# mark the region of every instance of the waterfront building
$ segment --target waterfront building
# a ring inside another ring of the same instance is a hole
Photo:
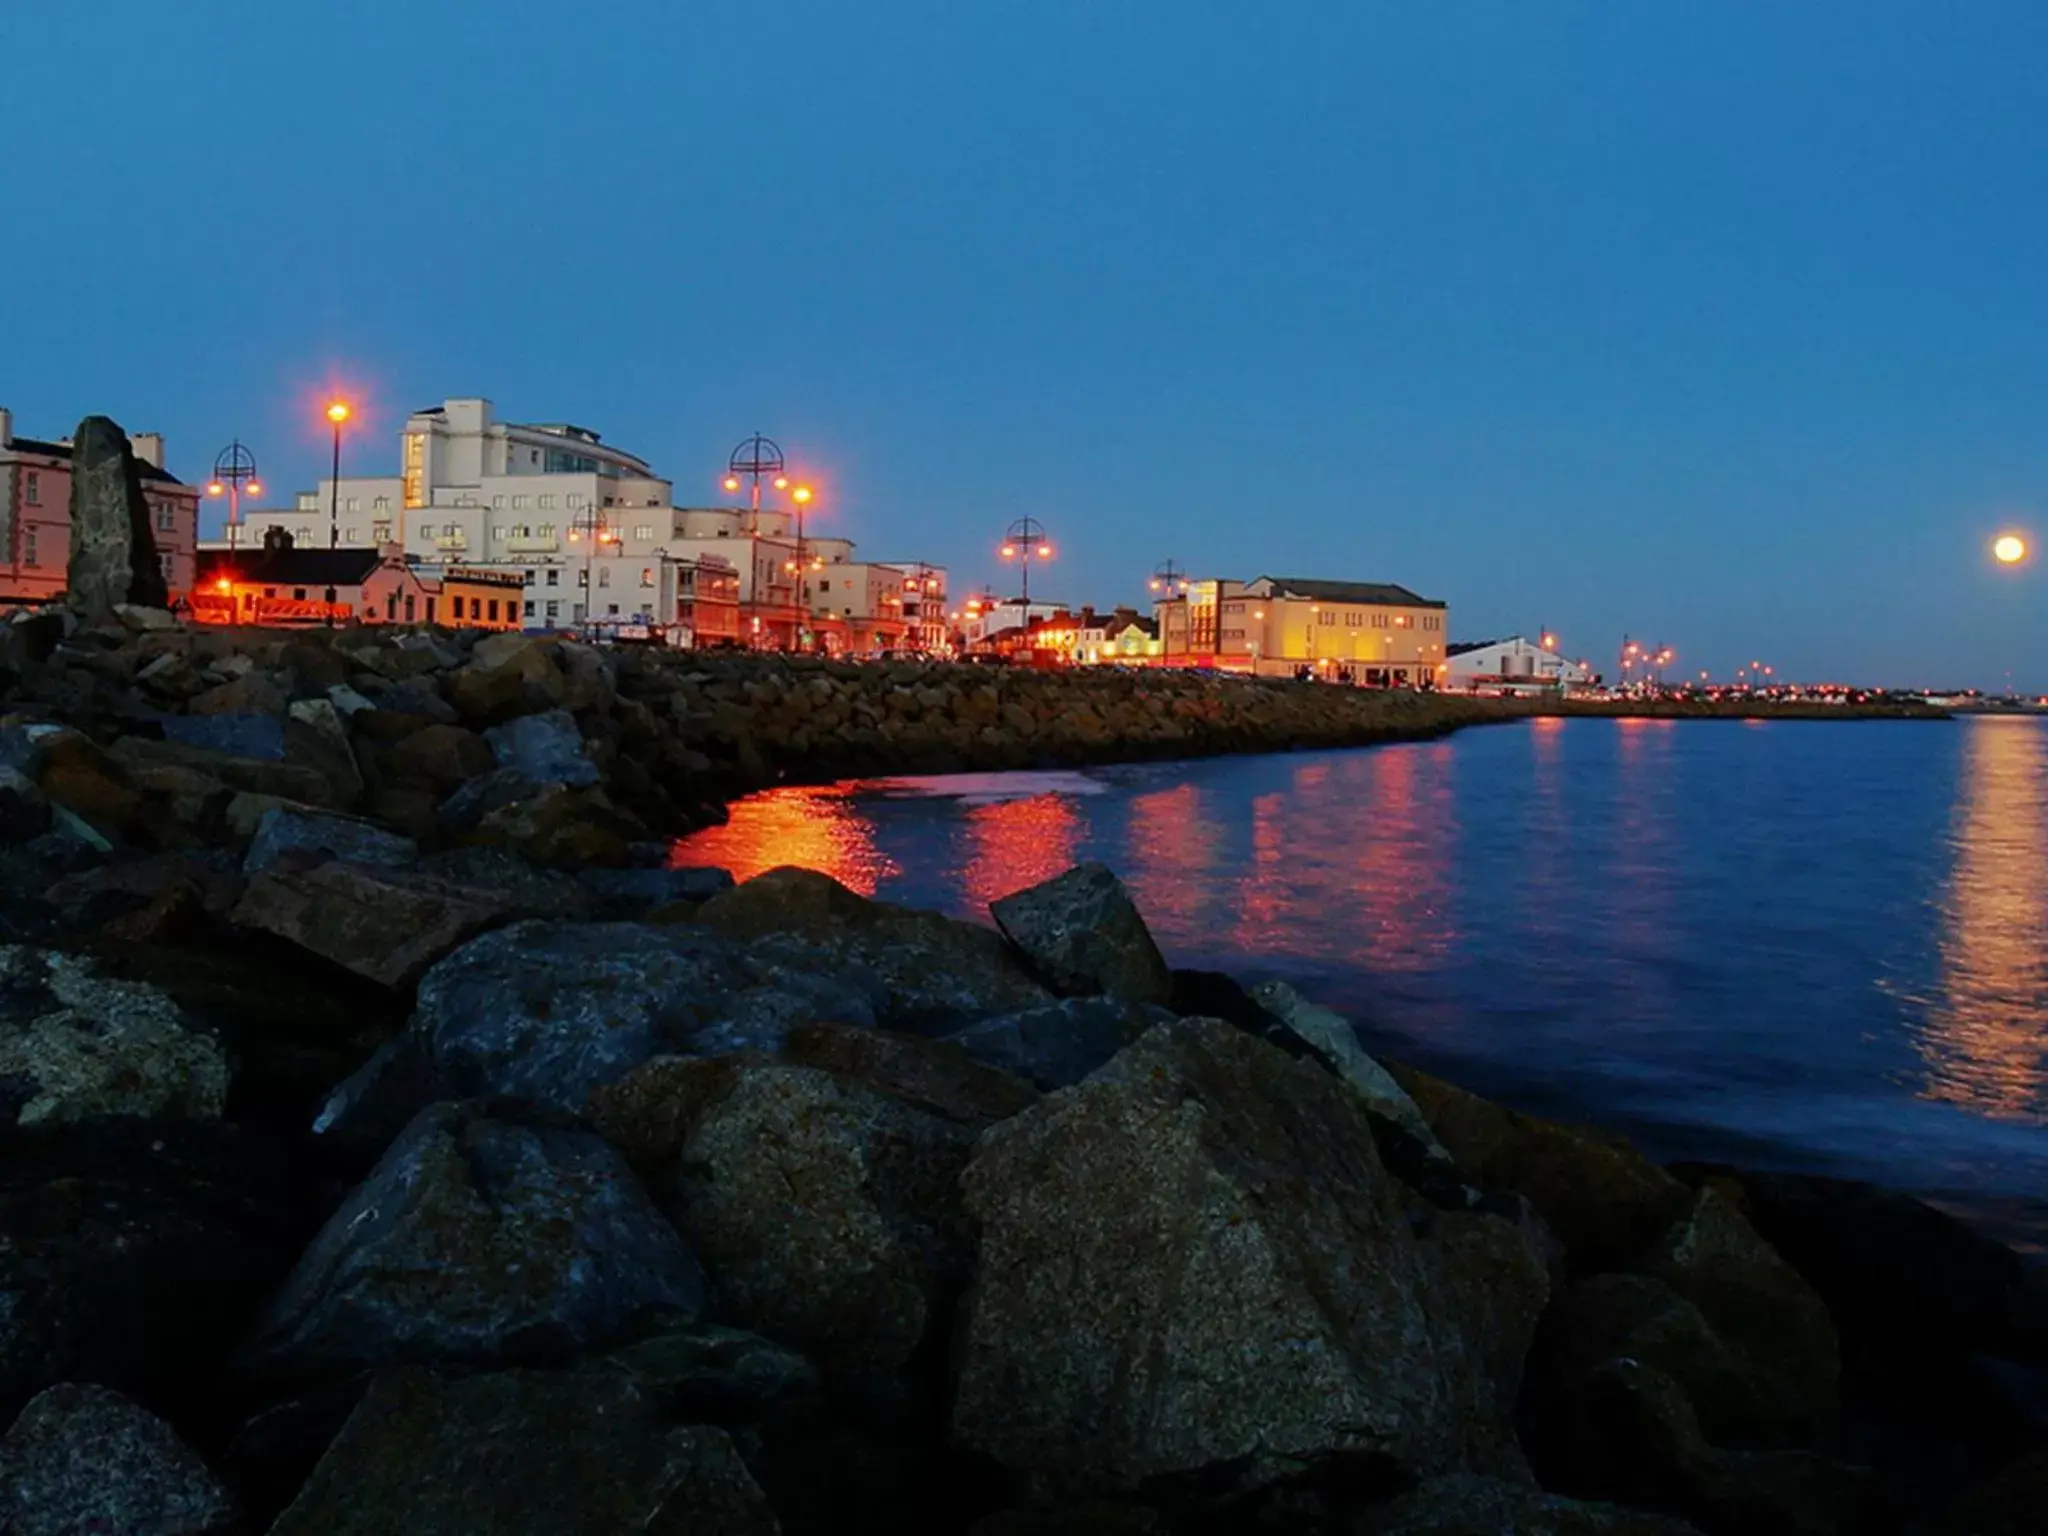
[[[0,407],[0,603],[40,603],[59,597],[67,587],[70,541],[71,439],[15,438],[11,411]],[[174,599],[188,594],[193,586],[200,489],[185,483],[166,469],[164,439],[159,433],[131,434],[158,557]]]
[[[959,627],[962,647],[969,650],[987,649],[998,635],[1007,630],[1020,629],[1070,615],[1064,604],[1040,601],[1026,602],[1020,598],[1004,599],[978,597],[969,600],[963,611]]]
[[[349,548],[394,544],[422,568],[454,561],[466,569],[510,569],[521,577],[520,620],[528,627],[659,628],[674,642],[687,630],[701,642],[788,649],[814,643],[836,650],[852,616],[867,637],[903,623],[890,603],[850,616],[799,600],[795,513],[779,508],[677,507],[670,482],[641,457],[610,444],[589,428],[563,423],[521,424],[500,421],[488,399],[460,397],[410,415],[399,432],[399,473],[323,480],[288,507],[251,513],[252,521],[288,530],[300,546],[323,547],[335,536]],[[845,539],[806,538],[805,563],[814,567],[852,561],[853,544]]]
[[[1163,660],[1170,665],[1210,666],[1269,675],[1290,675],[1306,669],[1318,677],[1370,686],[1438,686],[1448,677],[1445,639],[1448,605],[1395,584],[1263,576],[1248,582],[1225,580],[1192,581],[1155,605]]]
[[[430,591],[393,545],[382,549],[296,548],[287,536],[273,529],[258,548],[202,548],[196,555],[196,583],[191,598],[193,617],[200,622],[271,627],[293,627],[353,623],[435,623],[439,617],[439,593]]]
[[[1593,685],[1594,675],[1589,665],[1563,657],[1554,648],[1517,635],[1498,640],[1453,644],[1447,647],[1447,685],[1454,688],[1497,687],[1568,689]]]
[[[1139,616],[1135,610],[1121,608],[1110,614],[1084,624],[1077,637],[1076,660],[1084,664],[1138,665],[1161,661],[1163,652],[1158,621]]]

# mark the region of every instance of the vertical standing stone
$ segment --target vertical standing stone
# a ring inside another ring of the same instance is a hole
[[[116,605],[127,604],[159,609],[168,606],[168,591],[157,554],[139,470],[126,433],[107,416],[91,416],[79,423],[73,442],[70,514],[72,527],[67,586],[73,603],[89,620],[107,617]]]

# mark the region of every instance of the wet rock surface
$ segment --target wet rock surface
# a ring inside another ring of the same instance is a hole
[[[0,1442],[0,1527],[15,1536],[73,1536],[82,1532],[119,1532],[126,1536],[233,1536],[240,1526],[235,1499],[200,1458],[168,1425],[106,1387],[66,1384],[47,1389],[30,1402]]]

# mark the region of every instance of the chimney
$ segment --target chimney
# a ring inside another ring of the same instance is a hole
[[[137,433],[130,436],[131,449],[136,458],[159,470],[164,469],[164,441],[161,433]]]
[[[11,410],[0,406],[0,450],[4,450],[12,444],[12,419]]]

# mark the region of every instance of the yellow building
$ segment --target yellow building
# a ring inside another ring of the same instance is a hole
[[[1285,676],[1308,666],[1320,677],[1372,686],[1433,686],[1445,680],[1447,605],[1394,584],[1263,577],[1250,582],[1190,581],[1185,592],[1157,605],[1166,664],[1207,665]]]

